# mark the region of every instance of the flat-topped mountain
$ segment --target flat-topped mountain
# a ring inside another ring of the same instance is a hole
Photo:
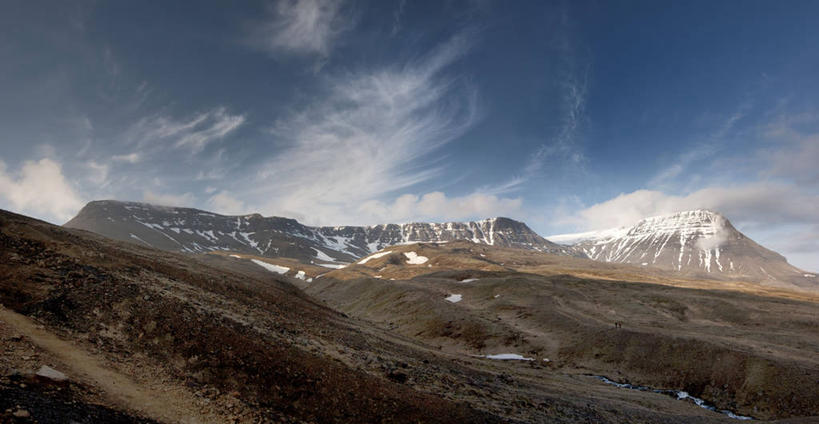
[[[443,242],[461,240],[502,247],[520,248],[556,254],[577,255],[575,251],[542,238],[523,223],[507,218],[494,218],[469,222],[389,224],[370,226],[313,227],[304,225],[293,219],[278,217],[264,217],[258,214],[235,216],[226,216],[191,208],[167,207],[141,203],[113,201],[92,201],[64,226],[93,232],[115,239],[135,242],[165,250],[193,253],[217,251],[231,251],[270,257],[289,257],[307,261],[326,262],[350,262],[392,245],[413,242]]]
[[[691,274],[717,274],[732,278],[741,278],[772,283],[782,282],[802,286],[814,286],[818,283],[813,275],[789,264],[783,256],[761,246],[740,232],[724,217],[718,213],[707,210],[692,210],[669,215],[646,218],[632,226],[582,233],[548,237],[553,241],[571,246],[594,260],[607,262],[659,267]]]

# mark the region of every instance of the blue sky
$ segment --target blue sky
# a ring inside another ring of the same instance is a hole
[[[4,1],[0,11],[0,207],[62,224],[89,200],[107,198],[197,207],[232,214],[256,212],[294,217],[309,224],[369,224],[423,220],[461,220],[501,215],[521,219],[544,235],[628,225],[643,217],[702,207],[723,212],[741,231],[805,268],[819,270],[819,36],[819,2],[693,1],[550,2],[273,0],[228,5],[223,2],[74,2]]]

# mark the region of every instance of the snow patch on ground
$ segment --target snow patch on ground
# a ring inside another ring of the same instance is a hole
[[[462,295],[460,294],[450,294],[449,296],[445,298],[445,300],[454,303],[456,303],[462,300]]]
[[[260,266],[261,266],[269,271],[279,274],[284,274],[288,272],[290,268],[272,264],[267,263],[263,261],[255,259],[251,259],[252,262]]]
[[[814,278],[817,276],[813,274],[804,274],[804,277],[813,278]]]
[[[137,236],[129,233],[131,238],[133,238],[149,246],[153,247],[151,244],[143,240]]]
[[[381,252],[373,254],[362,259],[358,262],[356,263],[362,265],[373,259],[377,259],[392,253],[392,251],[383,251],[385,252]]]
[[[504,353],[502,354],[487,355],[483,357],[488,359],[501,360],[515,360],[532,361],[534,358],[529,358],[518,354],[508,353]]]
[[[231,257],[241,259],[241,256],[237,255],[230,254],[232,255],[228,255]]]
[[[332,264],[320,263],[316,263],[314,264],[322,267],[336,269],[340,269],[344,268],[349,264]]]
[[[461,283],[467,283],[474,282],[480,280],[477,278],[471,278],[462,280],[458,281]]]
[[[404,254],[408,260],[407,261],[408,264],[418,265],[426,263],[428,260],[428,258],[424,256],[419,256],[416,252],[412,251],[410,252],[405,252]]]
[[[299,270],[294,277],[302,280],[304,280],[306,279],[306,275],[304,271]]]

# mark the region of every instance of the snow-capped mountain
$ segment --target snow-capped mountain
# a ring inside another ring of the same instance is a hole
[[[414,242],[443,242],[455,240],[466,240],[495,246],[521,248],[557,254],[578,255],[575,251],[548,241],[537,234],[523,223],[506,218],[494,218],[471,222],[389,224],[366,226],[314,227],[304,225],[293,219],[278,217],[264,217],[258,214],[238,216],[226,216],[196,209],[158,206],[143,203],[112,201],[92,201],[64,226],[91,231],[115,239],[134,242],[165,250],[193,253],[216,251],[231,251],[270,257],[287,257],[319,262],[350,262],[391,245]]]
[[[662,216],[645,218],[633,226],[574,234],[547,237],[551,241],[572,247],[594,260],[643,266],[654,266],[686,273],[715,274],[733,278],[744,278],[755,281],[782,282],[800,285],[816,285],[816,277],[789,264],[783,256],[761,246],[740,232],[722,215],[708,210],[693,210]]]

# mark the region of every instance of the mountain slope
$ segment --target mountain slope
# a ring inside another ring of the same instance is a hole
[[[804,287],[816,287],[817,281],[813,275],[790,265],[784,257],[758,244],[737,230],[728,220],[718,213],[706,210],[693,210],[662,216],[646,218],[632,226],[585,233],[553,236],[550,240],[572,246],[592,259],[607,262],[659,267],[684,273],[733,278],[742,278],[774,284],[792,284]]]
[[[575,254],[572,250],[548,241],[538,235],[523,223],[506,218],[495,218],[471,222],[387,224],[372,226],[309,227],[291,219],[279,217],[263,217],[258,214],[239,216],[224,216],[196,209],[158,206],[142,203],[111,201],[94,201],[86,205],[65,227],[88,230],[114,239],[139,243],[164,250],[194,253],[217,251],[231,251],[269,257],[289,257],[319,263],[338,262],[350,262],[391,245],[412,242],[443,242],[464,239],[479,243],[504,247],[512,247],[566,255]]]

